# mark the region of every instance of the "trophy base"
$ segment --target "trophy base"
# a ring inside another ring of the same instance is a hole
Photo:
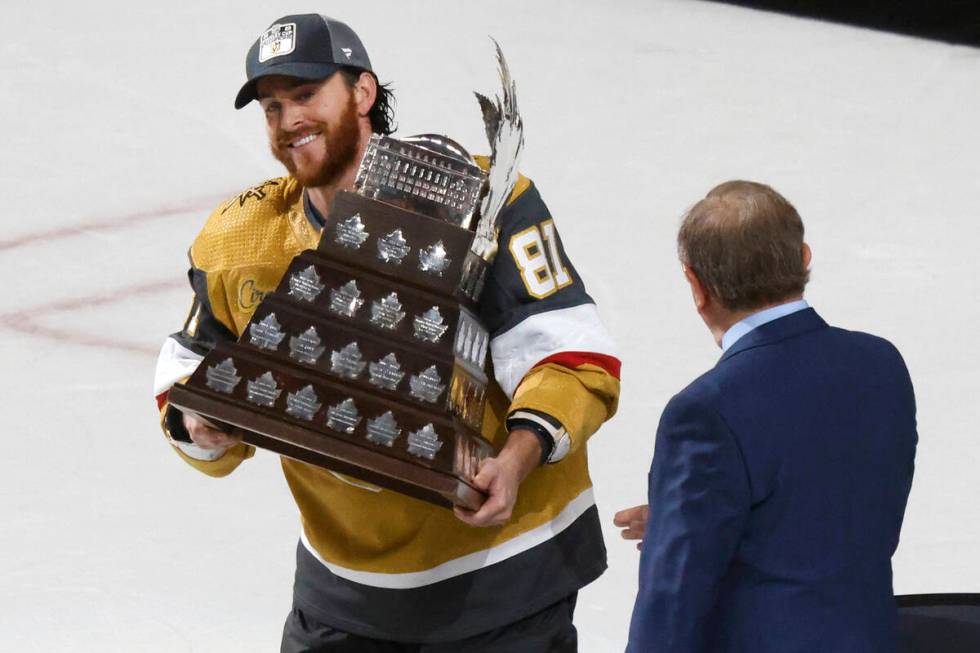
[[[472,510],[478,509],[487,498],[483,492],[450,474],[397,459],[338,438],[326,437],[321,433],[251,411],[220,395],[200,388],[177,385],[170,390],[168,402],[183,412],[198,415],[211,422],[220,422],[233,435],[241,437],[243,442],[287,457],[350,476],[431,503],[445,507],[459,506]]]

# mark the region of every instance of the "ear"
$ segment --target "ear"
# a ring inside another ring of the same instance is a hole
[[[691,288],[693,300],[698,311],[702,313],[709,301],[709,295],[704,286],[700,281],[692,269],[685,265],[682,267],[683,273]]]
[[[805,270],[809,269],[812,257],[812,253],[810,248],[807,243],[804,242],[801,249],[803,268]]]
[[[360,117],[366,117],[369,113],[374,104],[377,97],[377,82],[374,76],[370,73],[366,72],[362,72],[353,87],[352,91],[357,112]]]

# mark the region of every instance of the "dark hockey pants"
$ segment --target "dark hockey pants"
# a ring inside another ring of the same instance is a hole
[[[575,653],[577,649],[577,633],[572,621],[577,594],[572,595],[538,612],[511,624],[461,640],[431,644],[417,644],[394,642],[363,637],[338,630],[316,621],[295,607],[286,619],[280,653]]]

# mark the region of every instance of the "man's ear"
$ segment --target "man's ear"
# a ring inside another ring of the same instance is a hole
[[[809,269],[812,257],[812,253],[810,248],[807,243],[804,242],[801,249],[803,268],[805,270]]]
[[[369,113],[375,102],[377,95],[377,82],[374,76],[370,73],[362,71],[352,90],[357,112],[360,117],[366,117]]]
[[[709,295],[704,286],[692,269],[685,265],[682,267],[684,275],[690,285],[694,302],[696,307],[699,312],[703,312],[707,305],[709,300]]]

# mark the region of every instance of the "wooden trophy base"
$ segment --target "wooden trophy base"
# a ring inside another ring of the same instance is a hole
[[[396,458],[341,438],[337,438],[244,408],[226,396],[203,388],[177,385],[171,389],[168,399],[169,403],[183,412],[198,415],[208,421],[230,426],[229,433],[242,438],[243,442],[300,461],[348,475],[385,488],[445,507],[457,505],[472,510],[478,509],[487,498],[483,492],[454,475]]]

